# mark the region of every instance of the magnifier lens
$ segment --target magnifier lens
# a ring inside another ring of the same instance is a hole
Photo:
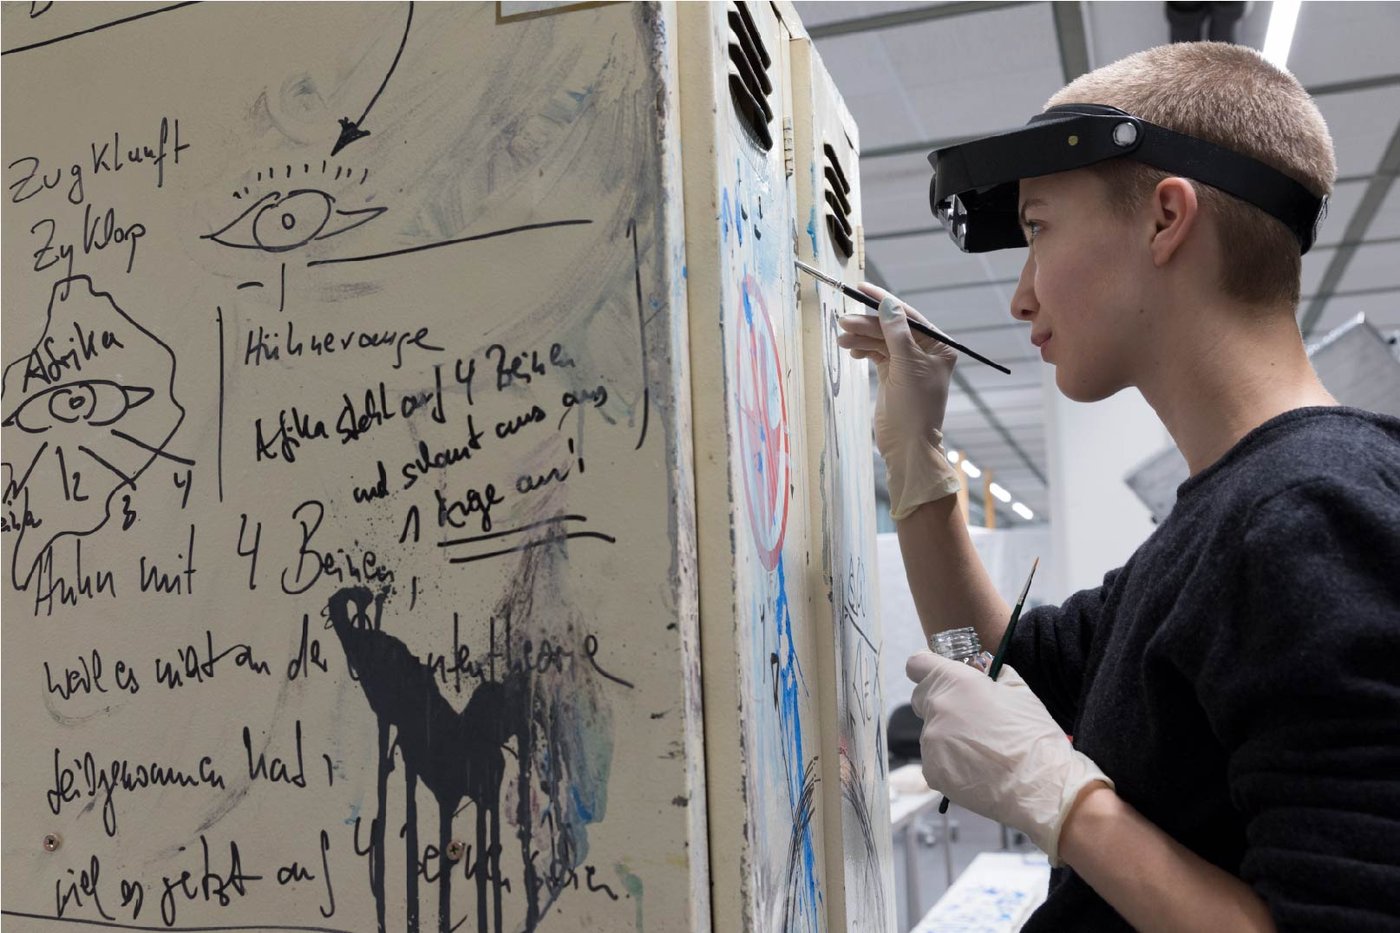
[[[967,233],[967,212],[959,196],[953,195],[946,202],[949,206],[949,216],[945,223],[952,239],[961,249],[965,245]]]

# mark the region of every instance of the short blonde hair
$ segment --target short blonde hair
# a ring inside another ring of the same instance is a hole
[[[1077,78],[1051,98],[1045,107],[1074,103],[1093,103],[1114,106],[1157,125],[1212,142],[1255,159],[1286,174],[1317,195],[1330,194],[1337,173],[1333,147],[1326,124],[1311,97],[1291,74],[1271,64],[1249,47],[1214,42],[1190,42],[1147,49]],[[1274,304],[1285,300],[1295,309],[1300,297],[1301,257],[1297,239],[1282,222],[1251,204],[1193,180],[1202,209],[1214,216],[1224,250],[1221,287],[1228,296],[1248,304]],[[1161,180],[1173,174],[1127,159],[1114,159],[1091,167],[1109,186],[1111,204],[1124,214],[1136,210]]]

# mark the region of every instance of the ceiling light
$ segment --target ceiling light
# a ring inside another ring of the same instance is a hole
[[[949,450],[947,453],[947,458],[950,463],[957,464],[960,459],[960,453],[956,450]]]
[[[998,484],[993,481],[989,487],[992,494],[998,499],[1004,503],[1012,501],[1010,493]]]
[[[1034,514],[1030,509],[1020,502],[1015,502],[1012,507],[1013,511],[1028,522],[1034,518]]]
[[[1302,0],[1274,0],[1262,54],[1265,59],[1281,69],[1285,69],[1293,38]]]
[[[963,458],[961,462],[961,467],[966,474],[971,477],[976,478],[981,475],[981,470],[977,467],[969,460]]]

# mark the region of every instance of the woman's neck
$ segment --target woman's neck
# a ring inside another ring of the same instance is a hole
[[[1218,307],[1190,315],[1194,322],[1179,320],[1174,334],[1163,336],[1175,346],[1163,346],[1153,359],[1159,361],[1138,384],[1184,456],[1193,476],[1214,463],[1252,429],[1285,412],[1303,407],[1337,405],[1336,400],[1324,389],[1309,361],[1294,319],[1287,312],[1262,315],[1231,307]]]

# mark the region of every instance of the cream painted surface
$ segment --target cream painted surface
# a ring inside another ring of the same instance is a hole
[[[674,7],[611,5],[498,22],[494,4],[207,4],[176,9],[4,56],[4,565],[4,919],[18,930],[23,914],[143,926],[539,930],[708,929],[709,896],[700,686]],[[4,48],[17,49],[149,11],[154,6],[6,4]],[[332,155],[344,118],[366,132]]]
[[[807,561],[813,623],[819,634],[822,731],[822,789],[828,876],[842,881],[828,886],[827,905],[831,929],[883,933],[897,925],[887,782],[886,722],[881,667],[885,644],[878,592],[869,368],[836,345],[838,315],[867,310],[805,274],[798,279],[804,342],[805,416],[809,436],[810,516],[819,526]],[[859,131],[810,40],[793,41],[798,240],[800,258],[852,284],[861,282]],[[854,250],[846,253],[832,232],[827,191],[845,179]]]
[[[821,529],[809,517],[809,441],[801,407],[804,396],[803,335],[794,281],[795,192],[784,161],[782,118],[792,113],[787,57],[789,29],[768,4],[750,3],[749,8],[772,59],[772,147],[765,150],[740,122],[728,86],[731,3],[681,5],[682,117],[685,158],[693,395],[695,408],[697,505],[714,922],[716,930],[824,930],[824,900],[831,888],[823,864],[819,680],[807,561]]]

